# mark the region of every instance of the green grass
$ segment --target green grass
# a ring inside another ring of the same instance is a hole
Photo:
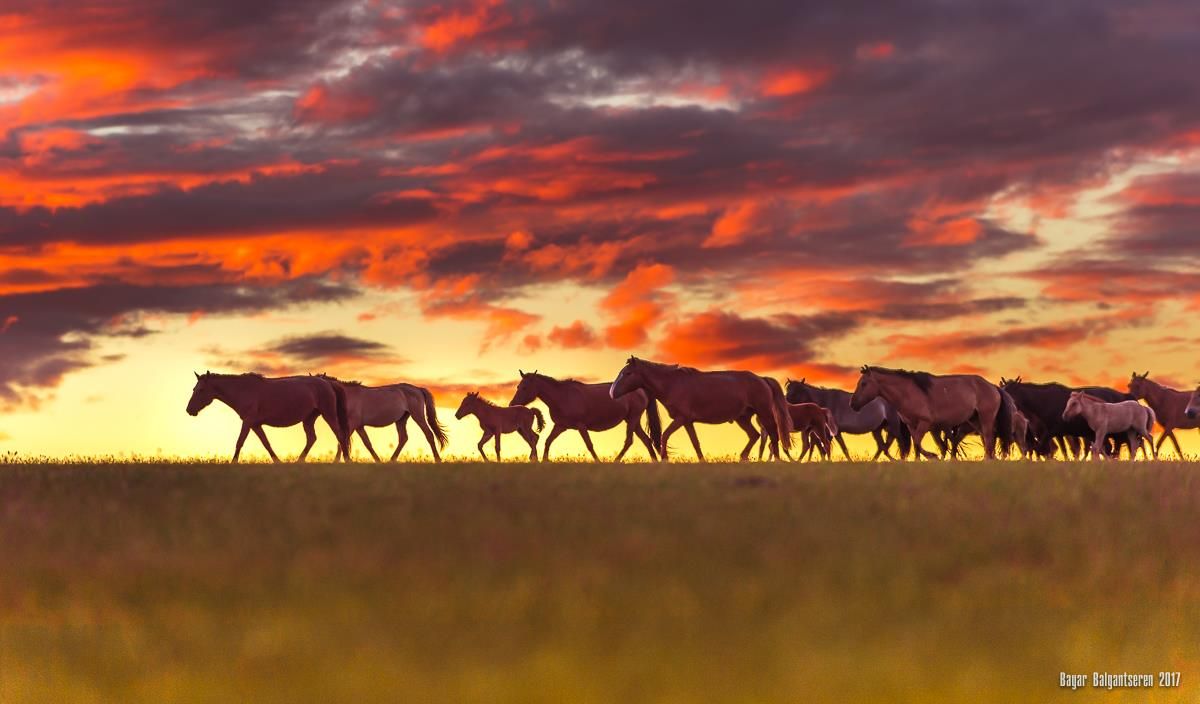
[[[338,465],[18,464],[0,465],[0,702],[689,702],[1196,701],[1200,696],[1200,482],[1191,464],[964,463],[791,465]],[[1058,690],[1059,672],[1182,670],[1182,688],[1110,692]]]

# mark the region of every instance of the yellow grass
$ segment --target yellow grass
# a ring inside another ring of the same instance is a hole
[[[956,463],[781,465],[373,465],[69,464],[0,464],[0,702],[724,702],[1197,701],[1200,697],[1200,483],[1191,464]],[[1068,692],[1056,686],[1061,672],[1182,672],[1180,689]]]

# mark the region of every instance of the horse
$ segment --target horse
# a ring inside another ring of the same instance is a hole
[[[840,389],[815,386],[802,379],[798,381],[788,380],[786,387],[786,400],[790,403],[815,403],[830,410],[833,414],[839,431],[834,437],[848,460],[850,456],[842,434],[856,435],[870,433],[874,438],[877,448],[872,460],[877,460],[881,454],[895,460],[889,451],[891,444],[897,441],[901,458],[906,458],[910,451],[911,437],[896,411],[883,398],[872,401],[859,412],[850,407],[851,393]],[[883,434],[885,429],[889,432],[886,441]]]
[[[543,461],[547,461],[552,442],[565,430],[575,429],[596,462],[600,461],[593,447],[589,432],[609,430],[624,421],[626,428],[625,442],[615,461],[620,462],[631,446],[635,435],[643,442],[652,460],[659,459],[655,447],[661,442],[662,428],[657,402],[641,389],[615,399],[609,397],[607,383],[584,383],[571,379],[561,380],[536,372],[526,373],[519,369],[520,381],[509,406],[523,406],[539,399],[548,407],[552,425],[543,447]],[[643,413],[648,413],[649,436],[640,426]]]
[[[516,432],[522,436],[530,446],[530,461],[535,463],[538,459],[536,445],[540,433],[544,428],[544,418],[538,409],[519,406],[499,406],[482,397],[476,392],[469,392],[463,399],[454,416],[461,421],[466,415],[475,415],[484,434],[476,447],[484,460],[489,461],[482,446],[494,436],[497,461],[501,460],[501,445],[500,438],[502,434]]]
[[[1173,431],[1177,429],[1187,429],[1200,428],[1200,419],[1186,414],[1191,395],[1185,391],[1181,391],[1158,384],[1148,378],[1148,372],[1139,375],[1135,372],[1131,376],[1129,384],[1129,394],[1135,398],[1146,401],[1147,405],[1154,409],[1158,423],[1163,429],[1163,434],[1158,438],[1156,449],[1160,451],[1166,439],[1170,438],[1178,455],[1182,458],[1183,454],[1178,441]]]
[[[670,435],[681,427],[686,430],[699,460],[705,461],[694,426],[696,422],[712,424],[735,422],[745,431],[749,439],[741,454],[741,460],[746,461],[753,446],[761,435],[751,420],[756,416],[765,432],[774,434],[771,445],[773,458],[780,459],[775,437],[782,442],[785,452],[791,448],[791,418],[780,386],[748,371],[702,371],[692,368],[647,361],[631,356],[609,387],[610,398],[616,399],[641,388],[664,406],[672,419],[662,436],[658,453],[665,461]]]
[[[796,460],[807,460],[814,450],[819,450],[826,461],[831,460],[831,450],[832,438],[837,435],[838,428],[834,414],[830,410],[813,403],[788,404],[789,412],[792,418],[793,432],[801,433],[802,448]],[[759,450],[759,458],[761,461],[769,435],[765,431],[760,435]]]
[[[1156,420],[1154,410],[1132,399],[1111,404],[1082,391],[1074,391],[1070,396],[1063,413],[1063,419],[1082,417],[1094,431],[1095,439],[1090,448],[1090,455],[1096,459],[1100,458],[1108,435],[1112,433],[1125,433],[1129,440],[1131,462],[1136,456],[1135,440],[1138,447],[1142,448],[1144,457],[1148,458],[1148,453],[1142,445],[1143,438],[1155,452],[1155,459],[1158,454],[1153,442],[1152,430]]]
[[[274,462],[281,462],[268,441],[263,426],[285,427],[302,423],[307,443],[296,461],[304,462],[316,439],[315,424],[318,417],[323,418],[334,433],[341,454],[347,449],[349,432],[345,391],[339,386],[319,377],[299,376],[268,378],[256,373],[234,374],[218,374],[207,372],[203,375],[195,373],[196,383],[186,409],[189,415],[195,416],[215,400],[220,400],[236,412],[243,421],[231,462],[237,463],[246,437],[252,429]]]
[[[937,455],[924,449],[921,444],[924,435],[932,430],[949,430],[970,421],[982,436],[985,454],[988,459],[995,459],[997,439],[1002,453],[1006,455],[1012,439],[1011,415],[1014,405],[1006,401],[1000,389],[980,376],[964,374],[938,376],[929,373],[870,366],[864,366],[850,403],[852,409],[861,410],[875,398],[883,398],[895,408],[910,430],[917,456],[936,459]]]
[[[1042,383],[1025,382],[1019,377],[1013,379],[1001,378],[1001,388],[1012,397],[1017,407],[1029,420],[1029,431],[1034,437],[1034,450],[1044,458],[1053,455],[1056,449],[1061,451],[1063,457],[1080,457],[1080,444],[1089,445],[1094,442],[1094,433],[1083,418],[1064,419],[1062,415],[1070,395],[1073,391],[1083,391],[1108,402],[1117,402],[1133,399],[1130,395],[1104,387],[1092,387],[1072,388],[1056,382]],[[1122,435],[1109,438],[1123,445],[1128,440]]]
[[[1020,453],[1021,458],[1028,460],[1033,458],[1033,447],[1029,430],[1029,422],[1026,416],[1019,410],[1013,411],[1012,423],[1014,440]]]
[[[383,427],[394,425],[398,433],[398,443],[389,461],[394,463],[408,440],[407,421],[410,415],[426,437],[436,463],[441,461],[439,448],[444,448],[447,441],[445,430],[437,418],[435,403],[431,392],[424,388],[404,383],[399,383],[376,387],[366,386],[357,381],[343,381],[324,374],[316,375],[342,387],[347,399],[347,416],[349,432],[345,449],[350,450],[353,433],[357,433],[365,446],[376,462],[382,461],[370,442],[366,427]]]

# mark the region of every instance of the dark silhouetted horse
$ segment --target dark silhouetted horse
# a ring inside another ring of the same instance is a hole
[[[520,372],[520,381],[509,406],[523,406],[539,399],[548,407],[552,426],[543,446],[543,460],[547,460],[552,443],[559,434],[570,429],[577,430],[595,461],[599,461],[588,431],[606,431],[623,422],[627,425],[625,443],[615,460],[619,463],[630,448],[635,435],[643,442],[652,460],[658,460],[656,446],[661,443],[662,429],[657,403],[641,389],[614,399],[609,396],[609,383],[584,383],[572,379],[560,380],[536,372],[528,373]],[[640,425],[643,413],[648,415],[649,437]]]
[[[318,417],[323,418],[334,433],[341,454],[345,452],[349,434],[345,393],[341,387],[321,377],[305,376],[270,378],[254,373],[234,375],[207,372],[203,375],[196,374],[196,383],[186,410],[193,417],[215,400],[220,400],[234,410],[243,421],[231,462],[237,462],[246,437],[251,430],[255,433],[274,462],[280,462],[265,433],[262,426],[285,427],[302,424],[307,441],[297,461],[304,462],[316,439],[315,424]]]
[[[749,371],[722,371],[704,372],[693,368],[657,363],[630,357],[611,385],[609,392],[614,399],[642,388],[664,406],[672,419],[662,436],[660,455],[666,460],[670,435],[681,427],[686,430],[699,460],[705,461],[694,426],[695,423],[715,424],[735,422],[747,433],[748,442],[740,455],[744,462],[761,434],[752,421],[756,415],[763,429],[772,439],[772,456],[778,460],[779,454],[774,438],[782,442],[785,451],[791,448],[791,421],[781,387]]]
[[[798,381],[788,380],[786,388],[786,398],[789,403],[813,403],[831,410],[840,432],[834,437],[848,460],[850,456],[842,434],[857,435],[871,433],[877,446],[872,462],[882,455],[894,460],[889,451],[892,442],[897,442],[901,459],[908,458],[911,446],[911,437],[907,428],[894,409],[884,399],[876,399],[857,412],[850,407],[851,392],[839,389],[815,386],[802,379]],[[883,437],[886,429],[887,437]]]
[[[1012,440],[1011,413],[1015,406],[1006,402],[1000,389],[982,377],[968,374],[941,375],[865,365],[851,400],[851,407],[859,411],[876,398],[883,398],[895,408],[912,433],[913,445],[919,456],[938,458],[935,454],[923,449],[920,441],[929,431],[953,429],[969,422],[982,437],[986,458],[993,459],[996,455],[996,444],[999,440],[1001,454],[1007,454]]]

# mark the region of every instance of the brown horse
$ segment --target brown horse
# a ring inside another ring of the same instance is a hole
[[[1129,385],[1129,393],[1135,398],[1143,400],[1154,410],[1157,420],[1163,431],[1156,444],[1156,451],[1160,451],[1166,439],[1170,438],[1178,455],[1182,458],[1183,454],[1178,441],[1173,431],[1177,429],[1187,429],[1200,428],[1200,418],[1186,414],[1190,398],[1189,392],[1181,391],[1158,384],[1148,378],[1148,371],[1142,374],[1132,373]]]
[[[1155,459],[1158,453],[1153,441],[1152,431],[1156,419],[1154,410],[1133,400],[1111,403],[1081,391],[1071,393],[1063,413],[1064,420],[1080,417],[1084,418],[1095,434],[1095,440],[1089,449],[1094,459],[1100,459],[1101,455],[1107,457],[1106,441],[1109,434],[1125,433],[1129,440],[1131,462],[1136,456],[1136,447],[1142,447],[1144,457],[1149,457],[1142,443],[1143,438],[1155,451]]]
[[[502,434],[516,432],[522,436],[530,446],[530,461],[537,462],[536,445],[540,431],[544,430],[544,420],[540,411],[534,408],[498,406],[474,392],[470,392],[463,399],[455,415],[460,420],[467,415],[475,415],[483,432],[483,436],[477,447],[484,460],[488,460],[482,446],[494,436],[497,461],[501,460],[501,447],[500,438]]]
[[[667,459],[669,436],[681,427],[685,428],[700,461],[704,460],[694,423],[716,424],[735,422],[745,431],[749,439],[741,454],[741,460],[745,462],[760,434],[751,419],[757,416],[765,432],[772,434],[772,457],[779,459],[778,447],[774,438],[782,440],[785,451],[791,448],[791,421],[781,387],[753,373],[745,371],[725,371],[703,372],[693,368],[657,363],[630,357],[609,388],[610,397],[615,399],[643,388],[650,398],[661,402],[673,419],[663,433],[659,449],[661,458]]]
[[[643,442],[652,460],[658,460],[655,447],[661,440],[662,430],[657,403],[640,390],[614,399],[609,397],[607,383],[584,383],[572,379],[560,380],[537,372],[525,373],[519,370],[520,381],[509,406],[524,406],[539,399],[547,405],[553,425],[543,447],[543,461],[547,460],[551,444],[559,434],[569,429],[577,430],[595,461],[600,462],[592,444],[589,431],[602,431],[610,429],[622,422],[626,424],[625,444],[614,461],[620,462],[631,446],[635,434]],[[641,417],[648,411],[649,437],[641,426]]]
[[[1002,453],[1006,455],[1012,440],[1011,415],[1016,406],[995,386],[980,376],[964,374],[939,376],[927,373],[865,365],[850,402],[852,409],[859,410],[876,398],[882,397],[895,408],[910,430],[918,456],[937,459],[937,455],[924,449],[921,442],[925,434],[931,431],[949,431],[969,422],[982,437],[986,457],[993,460],[996,455],[996,440],[1000,441]]]
[[[789,412],[792,420],[793,432],[801,433],[802,447],[796,460],[807,460],[815,450],[819,450],[826,461],[831,460],[832,439],[838,435],[838,426],[833,412],[814,403],[805,403],[788,403]],[[759,458],[761,461],[768,436],[767,432],[762,432],[759,444]]]
[[[366,386],[357,381],[344,381],[322,374],[317,376],[341,386],[346,396],[348,428],[350,433],[357,433],[376,462],[382,462],[369,440],[366,427],[386,427],[394,424],[398,433],[398,443],[389,461],[395,462],[407,441],[407,422],[410,415],[426,437],[435,461],[441,462],[439,448],[444,448],[447,441],[445,430],[438,420],[433,396],[427,389],[409,384],[400,383],[376,387]],[[346,449],[350,449],[352,436],[347,436]]]
[[[317,417],[322,417],[333,431],[339,445],[339,454],[345,451],[349,434],[346,410],[346,396],[340,386],[319,377],[303,376],[267,378],[255,373],[232,375],[207,372],[203,375],[196,374],[196,383],[186,411],[194,417],[215,399],[223,402],[235,411],[243,421],[231,462],[237,462],[246,437],[252,429],[275,463],[280,462],[266,436],[263,426],[285,427],[302,423],[306,436],[306,444],[297,461],[304,462],[316,438],[315,425]]]

